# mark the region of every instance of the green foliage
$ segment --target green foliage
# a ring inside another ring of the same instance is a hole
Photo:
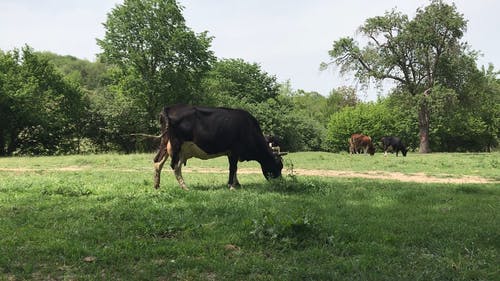
[[[356,106],[360,101],[356,94],[355,88],[347,87],[340,87],[337,89],[332,90],[327,98],[327,103],[326,108],[321,110],[325,110],[324,115],[328,118],[334,113],[339,111],[343,108],[350,106]]]
[[[48,52],[43,52],[39,54],[48,60],[68,79],[80,85],[80,86],[88,91],[95,91],[103,88],[109,81],[107,66],[103,63],[99,61],[95,62],[91,62],[87,60],[79,59],[73,56],[68,56],[70,55],[63,56]]]
[[[143,121],[148,119],[148,115],[144,108],[125,95],[118,92],[110,91],[101,93],[92,97],[92,105],[91,110],[93,119],[88,129],[88,136],[97,150],[98,151],[121,151],[129,153],[136,151],[152,150],[152,143],[131,137],[130,134],[140,132],[147,132],[149,128],[157,125],[154,121],[149,122]]]
[[[280,88],[280,95],[278,100],[282,105],[281,112],[286,112],[286,115],[280,120],[275,121],[283,124],[278,135],[283,137],[287,145],[287,149],[291,151],[316,151],[325,150],[325,135],[326,131],[325,126],[327,120],[329,116],[329,107],[327,99],[315,92],[308,92],[301,90],[293,90],[289,81],[282,84]]]
[[[246,104],[253,104],[266,102],[269,99],[273,99],[277,98],[279,86],[276,81],[276,77],[269,74],[262,70],[258,64],[254,63],[248,63],[240,59],[223,59],[216,62],[203,81],[204,88],[207,95],[208,103],[216,106],[237,107]]]
[[[468,78],[470,80],[459,93],[446,87],[438,85],[433,87],[432,94],[425,98],[430,108],[430,131],[431,139],[430,144],[433,151],[490,151],[498,145],[498,137],[499,133],[497,124],[500,92],[496,86],[498,82],[491,66],[489,75],[485,73]],[[395,114],[399,114],[398,126],[403,126],[408,128],[417,126],[411,121],[415,119],[415,112],[411,109],[413,104],[418,104],[424,96],[413,96],[395,91],[388,97],[389,105]],[[415,148],[415,131],[406,137]]]
[[[78,85],[63,78],[46,58],[33,52],[31,48],[25,47],[22,51],[16,50],[5,53],[0,53],[0,67],[2,75],[0,77],[0,111],[1,118],[0,137],[0,155],[7,154],[30,154],[34,155],[45,154],[70,153],[78,149],[78,142],[83,133],[81,120],[88,105]]]
[[[178,103],[190,103],[202,97],[201,84],[202,77],[210,69],[210,65],[213,60],[213,53],[209,51],[211,40],[207,33],[195,34],[186,24],[182,13],[182,9],[175,0],[162,1],[156,0],[127,0],[122,4],[115,7],[109,14],[105,25],[106,33],[103,39],[97,40],[103,51],[101,57],[105,62],[118,66],[120,70],[118,79],[114,84],[121,93],[128,95],[129,99],[138,104],[147,114],[147,118],[142,121],[149,125],[152,121],[157,119],[157,114],[164,105]],[[150,126],[148,131],[153,132],[157,126]]]
[[[324,124],[329,117],[327,109],[328,107],[328,99],[316,92],[307,92],[303,90],[296,90],[298,91],[293,91],[284,97],[289,98],[294,107],[294,110],[299,111],[304,116],[312,120],[315,120],[319,122]]]
[[[367,85],[374,80],[380,82],[386,79],[394,81],[402,91],[413,96],[418,95],[424,96],[414,105],[414,109],[418,114],[418,122],[420,138],[420,151],[424,153],[430,152],[429,134],[430,128],[430,110],[426,98],[437,83],[447,84],[458,93],[465,82],[459,77],[467,77],[474,68],[462,67],[463,60],[475,63],[475,54],[468,51],[468,45],[460,42],[466,28],[466,20],[457,10],[456,6],[447,4],[441,0],[434,0],[427,6],[417,10],[414,18],[410,20],[407,16],[394,10],[383,15],[367,19],[359,29],[360,34],[368,39],[366,46],[362,47],[352,38],[342,38],[334,42],[333,48],[328,52],[333,61],[321,64],[324,69],[331,64],[338,64],[342,73],[352,73],[363,85]]]
[[[348,151],[348,141],[351,135],[355,133],[361,133],[370,136],[374,143],[379,143],[379,139],[384,136],[397,136],[401,137],[404,143],[408,145],[414,144],[412,140],[416,134],[415,131],[415,124],[412,123],[412,119],[398,111],[396,107],[390,107],[391,100],[381,100],[376,103],[361,103],[354,107],[347,107],[331,116],[327,131],[327,138],[328,150],[336,152],[343,151]]]

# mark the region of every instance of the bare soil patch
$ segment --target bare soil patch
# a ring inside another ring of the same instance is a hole
[[[386,180],[394,180],[404,182],[435,183],[451,183],[455,184],[474,183],[498,183],[498,182],[485,178],[477,176],[469,176],[443,175],[439,177],[427,175],[423,173],[406,174],[398,172],[374,171],[363,172],[355,171],[325,170],[301,169],[294,169],[292,174],[299,176],[339,177],[348,178],[360,178]],[[215,173],[227,173],[226,170],[207,168],[192,168],[194,169],[185,168],[182,172]],[[250,169],[238,169],[238,174],[259,174],[262,172],[257,169]],[[285,175],[288,172],[282,171]]]
[[[296,173],[299,175],[314,176],[339,177],[356,178],[378,179],[385,180],[395,180],[405,182],[435,183],[453,183],[457,184],[468,183],[496,183],[488,179],[476,176],[467,176],[445,175],[442,177],[431,176],[421,173],[406,174],[398,172],[373,171],[365,172],[346,171],[324,170],[313,170],[297,169]]]

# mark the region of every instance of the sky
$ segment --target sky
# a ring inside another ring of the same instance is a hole
[[[367,18],[383,15],[394,8],[412,18],[417,8],[429,5],[429,0],[310,0],[306,1],[288,0],[178,0],[184,8],[183,14],[189,27],[197,33],[207,31],[213,39],[211,48],[218,58],[240,58],[250,63],[258,63],[263,71],[276,76],[279,82],[290,81],[292,88],[296,90],[315,91],[325,96],[329,94],[331,90],[341,86],[355,87],[359,90],[358,95],[365,100],[374,100],[379,95],[385,95],[390,89],[390,84],[384,85],[383,89],[370,88],[363,92],[352,78],[340,75],[336,67],[321,72],[318,65],[329,60],[328,52],[336,39],[348,36],[361,40],[356,31]],[[0,0],[0,49],[6,51],[22,47],[27,44],[37,51],[47,51],[94,61],[95,55],[102,52],[96,43],[96,38],[103,38],[105,31],[102,24],[106,21],[107,15],[122,0]],[[500,64],[500,18],[498,14],[500,10],[500,0],[448,0],[447,3],[455,3],[459,12],[468,20],[468,28],[463,40],[483,55],[478,61],[479,66],[493,63],[498,71]]]

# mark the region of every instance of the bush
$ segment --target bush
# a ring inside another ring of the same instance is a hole
[[[348,151],[348,141],[351,135],[355,133],[361,133],[370,136],[374,143],[379,143],[380,137],[392,135],[401,137],[404,143],[410,146],[415,145],[418,128],[415,124],[416,120],[407,115],[403,111],[399,111],[397,107],[389,106],[389,100],[380,100],[377,102],[361,103],[354,107],[346,107],[331,116],[330,122],[328,123],[326,139],[327,150],[333,152]]]

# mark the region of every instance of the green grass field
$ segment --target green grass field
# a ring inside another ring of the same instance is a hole
[[[153,190],[152,154],[0,158],[0,280],[328,280],[498,280],[500,259],[500,154],[409,154],[406,158],[377,154],[373,156],[320,153],[294,153],[287,156],[283,180],[268,182],[260,174],[240,174],[238,178],[243,186],[236,191],[229,191],[226,185],[227,173],[199,173],[195,171],[210,168],[225,170],[228,165],[225,158],[204,161],[191,159],[186,166],[193,172],[185,172],[184,177],[191,190],[187,192],[181,190],[167,166],[164,170],[160,190]],[[488,184],[445,184],[295,175],[293,169],[315,169],[363,172],[370,171],[417,173],[440,177],[476,176],[490,180]],[[239,164],[242,169],[258,168],[256,162]]]

